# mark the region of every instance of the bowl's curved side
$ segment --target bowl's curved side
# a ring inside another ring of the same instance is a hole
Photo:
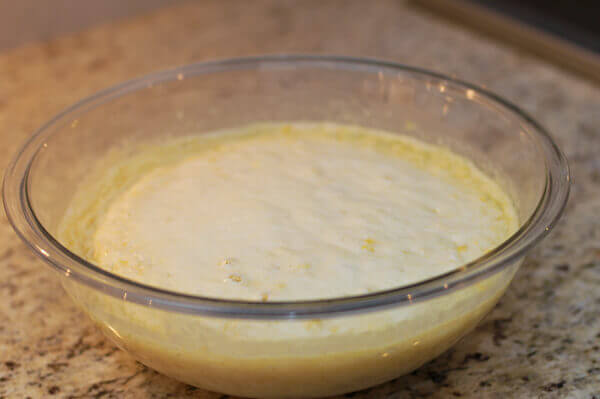
[[[278,398],[297,398],[322,397],[355,391],[385,382],[410,372],[444,352],[475,327],[494,306],[507,288],[521,262],[517,262],[501,272],[466,288],[435,299],[382,311],[324,319],[272,321],[216,318],[167,312],[118,300],[65,278],[63,284],[68,293],[114,343],[146,365],[173,378],[204,389],[245,397]]]

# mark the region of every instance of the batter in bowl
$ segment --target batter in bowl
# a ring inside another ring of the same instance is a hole
[[[516,230],[518,221],[513,203],[497,184],[467,160],[450,151],[403,136],[355,127],[326,124],[295,123],[253,125],[225,132],[206,134],[151,146],[98,172],[81,190],[64,218],[60,237],[67,247],[108,271],[148,285],[194,295],[261,302],[318,299],[359,295],[414,283],[448,272],[477,258],[501,243]],[[397,312],[351,318],[287,322],[224,321],[209,318],[175,319],[145,316],[143,308],[75,293],[92,316],[99,311],[122,315],[160,333],[177,329],[187,333],[178,344],[141,336],[112,324],[108,331],[118,331],[116,339],[147,364],[187,382],[215,390],[249,396],[296,397],[319,396],[353,390],[394,377],[400,368],[409,371],[449,346],[466,327],[471,327],[491,307],[504,288],[503,280],[484,282],[441,302]],[[487,289],[490,295],[466,313],[455,310]],[[426,329],[417,320],[438,320]],[[257,384],[269,375],[269,384]],[[362,340],[359,350],[351,346]]]

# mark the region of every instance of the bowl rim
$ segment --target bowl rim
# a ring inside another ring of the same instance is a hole
[[[285,54],[233,58],[195,63],[142,76],[108,88],[81,100],[58,114],[35,132],[18,151],[6,169],[3,185],[3,201],[8,220],[19,237],[43,260],[65,276],[106,294],[130,302],[180,313],[251,319],[321,318],[413,304],[449,293],[492,275],[513,264],[542,239],[556,225],[567,203],[570,185],[570,174],[567,159],[544,128],[517,106],[484,88],[443,74],[420,68],[377,59],[329,55]],[[378,73],[402,72],[417,77],[430,79],[465,90],[469,98],[490,103],[518,119],[522,128],[535,138],[546,163],[546,184],[535,210],[517,231],[497,247],[478,258],[449,272],[415,283],[367,294],[314,300],[263,302],[226,299],[185,294],[148,285],[113,274],[74,254],[57,241],[44,227],[36,217],[29,200],[28,181],[31,164],[56,126],[108,101],[134,91],[146,88],[161,82],[180,80],[185,76],[194,76],[240,69],[291,67],[329,68]]]

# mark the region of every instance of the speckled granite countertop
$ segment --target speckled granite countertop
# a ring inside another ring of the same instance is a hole
[[[573,177],[572,195],[565,216],[557,229],[527,259],[500,304],[473,333],[447,353],[407,377],[347,397],[366,398],[468,397],[473,398],[600,398],[600,190],[600,89],[553,67],[426,14],[402,1],[241,1],[199,2],[120,22],[47,43],[31,45],[0,55],[0,166],[2,170],[23,140],[51,116],[80,98],[119,81],[159,69],[205,59],[273,52],[324,52],[378,57],[438,70],[486,86],[525,108],[553,133],[571,161]],[[0,398],[52,397],[154,397],[217,398],[223,397],[186,386],[141,366],[106,340],[66,296],[52,272],[20,243],[2,212],[0,228]]]

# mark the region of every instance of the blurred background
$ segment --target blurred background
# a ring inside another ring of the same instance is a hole
[[[565,68],[600,82],[600,0],[581,0],[577,1],[563,0],[550,1],[540,0],[411,0],[408,5],[423,8],[447,19],[523,49]],[[101,1],[85,0],[22,0],[18,1],[0,0],[0,51],[35,41],[48,40],[58,36],[79,31],[104,22],[151,12],[159,8],[185,2],[182,0],[105,0]]]
[[[41,40],[47,40],[63,34],[75,32],[103,22],[151,11],[159,7],[171,5],[182,1],[176,0],[35,0],[0,0],[0,51],[30,42]]]

